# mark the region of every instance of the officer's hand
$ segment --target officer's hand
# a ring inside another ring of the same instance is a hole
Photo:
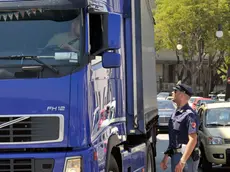
[[[160,166],[162,170],[166,170],[167,169],[167,165],[163,160],[160,164]]]
[[[179,162],[176,166],[175,168],[175,172],[183,172],[183,170],[185,166],[183,163]]]
[[[160,166],[162,170],[166,170],[168,167],[167,166],[168,160],[168,156],[165,156],[162,161],[161,160]]]

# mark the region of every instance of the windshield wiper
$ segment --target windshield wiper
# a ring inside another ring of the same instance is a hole
[[[47,64],[41,60],[36,56],[30,56],[31,58],[32,59],[43,65],[52,71],[57,74],[59,74],[59,70],[56,68],[52,66]]]
[[[57,74],[59,74],[59,70],[56,68],[52,66],[47,64],[41,60],[36,56],[28,56],[18,55],[14,55],[12,56],[4,57],[0,57],[0,59],[10,58],[14,59],[12,58],[24,58],[28,57],[33,60],[34,60],[39,63],[41,64],[52,71]]]
[[[211,123],[206,125],[210,126],[226,126],[224,124],[214,123]]]

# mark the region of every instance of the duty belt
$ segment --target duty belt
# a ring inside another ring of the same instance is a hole
[[[182,153],[181,148],[177,148],[179,149],[172,149],[173,154],[180,153]],[[197,146],[193,151],[199,151],[200,153],[200,150]]]
[[[181,148],[177,148],[179,149],[169,149],[165,152],[163,153],[166,154],[171,157],[173,155],[179,153],[181,153]]]
[[[181,148],[177,149],[173,149],[172,152],[173,150],[173,154],[180,153],[181,153]]]

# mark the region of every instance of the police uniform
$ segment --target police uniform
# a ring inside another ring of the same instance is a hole
[[[198,117],[195,111],[187,104],[180,108],[181,109],[176,109],[174,113],[172,115],[169,121],[169,145],[167,151],[164,153],[172,157],[171,158],[171,168],[172,172],[174,172],[176,166],[179,162],[182,156],[182,150],[181,150],[183,143],[185,146],[188,142],[188,135],[192,134],[193,133],[198,133],[199,121]],[[194,161],[191,155],[190,157],[187,161],[184,171],[191,172],[197,172],[197,168],[199,163],[199,157]],[[186,85],[182,84],[178,84],[174,89],[175,90],[181,91],[186,93],[187,95],[191,96],[192,92],[191,88]],[[198,145],[198,144],[197,144],[196,149],[197,151]]]

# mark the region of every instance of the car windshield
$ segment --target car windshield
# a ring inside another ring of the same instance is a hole
[[[220,108],[208,109],[206,115],[206,125],[211,127],[214,126],[230,126],[230,108],[229,108],[223,107],[225,108]]]
[[[190,103],[193,103],[195,101],[196,97],[191,97],[189,100]]]
[[[201,99],[200,104],[205,103],[206,104],[215,103],[217,101],[213,100],[202,100]]]
[[[19,57],[26,57],[35,56],[37,57],[47,64],[52,65],[58,65],[78,63],[80,61],[79,57],[81,57],[81,46],[80,42],[81,38],[81,17],[79,9],[75,10],[34,10],[33,10],[0,12],[0,26],[1,30],[0,35],[1,38],[0,43],[0,56],[1,64],[7,65],[8,64],[21,64],[26,61],[27,57],[23,59]]]
[[[169,96],[169,93],[167,92],[161,92],[156,96]]]
[[[171,109],[169,110],[173,109],[171,110],[175,109],[175,108],[172,101],[169,100],[168,102],[167,100],[165,101],[158,100],[158,109]]]

